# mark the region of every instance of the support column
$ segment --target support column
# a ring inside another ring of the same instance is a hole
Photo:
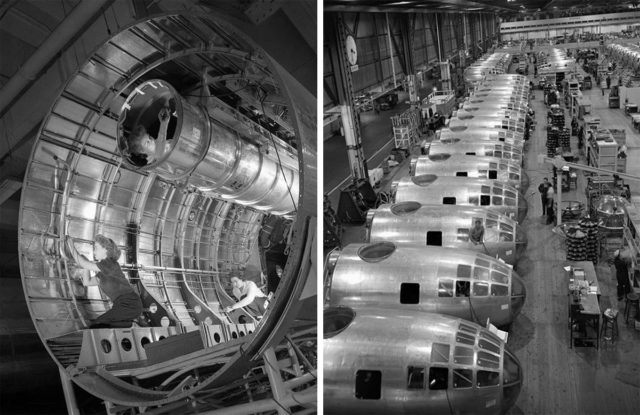
[[[395,69],[395,65],[393,55],[393,49],[391,37],[392,36],[389,21],[388,13],[385,13],[386,22],[387,30],[388,44],[389,52],[391,63],[392,72],[394,87],[395,89],[397,86],[397,82]]]
[[[59,372],[61,380],[61,383],[66,404],[68,413],[71,415],[80,415],[81,413],[77,405],[77,402],[73,388],[73,384],[67,372],[63,369],[59,367]]]
[[[359,119],[354,110],[355,106],[354,99],[354,91],[351,72],[351,67],[347,58],[346,43],[346,29],[341,14],[337,14],[334,21],[337,43],[339,67],[343,99],[341,103],[341,111],[343,127],[348,153],[352,178],[354,182],[363,179],[369,181],[367,163],[362,150],[360,124]],[[343,108],[348,106],[348,111]]]
[[[356,131],[356,127],[353,123],[354,118],[354,111],[352,106],[346,105],[340,105],[341,117],[345,139],[347,147],[347,153],[350,167],[353,179],[368,178],[368,172],[366,169],[366,160],[365,160],[359,135]]]
[[[278,361],[272,348],[268,348],[264,353],[263,356],[265,364],[265,369],[268,376],[274,401],[278,404],[277,411],[278,415],[288,415],[289,413],[284,405],[284,401],[288,394],[287,389],[284,384],[278,368]]]

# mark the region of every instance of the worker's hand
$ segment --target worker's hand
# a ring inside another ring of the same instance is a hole
[[[169,120],[170,114],[170,108],[168,107],[163,107],[160,111],[158,115],[160,122],[165,122]]]
[[[230,306],[226,307],[222,310],[226,313],[228,313],[232,311],[234,309]]]

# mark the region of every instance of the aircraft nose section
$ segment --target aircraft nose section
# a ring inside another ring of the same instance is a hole
[[[518,315],[524,305],[526,297],[526,289],[523,280],[519,276],[519,275],[514,272],[512,274],[511,301],[511,312],[514,317]]]
[[[516,233],[515,237],[516,243],[516,260],[522,257],[526,251],[528,244],[528,239],[525,232],[523,227],[519,224],[516,224]]]
[[[516,357],[505,347],[504,354],[503,379],[503,386],[502,413],[506,413],[516,402],[520,392],[522,384],[522,372],[520,363]]]

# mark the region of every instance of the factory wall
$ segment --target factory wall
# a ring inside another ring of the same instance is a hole
[[[457,65],[460,51],[473,55],[478,55],[486,51],[490,41],[498,31],[496,17],[488,14],[440,13],[366,13],[340,13],[346,27],[347,33],[354,37],[358,51],[357,68],[352,71],[353,88],[356,96],[368,92],[377,92],[389,90],[400,84],[404,76],[421,71],[428,72],[427,78],[431,77],[429,70],[433,68],[439,60],[454,60]],[[328,109],[340,104],[338,94],[339,67],[336,54],[334,36],[326,35],[324,45],[324,66],[323,70],[324,90],[324,108]],[[339,13],[326,13],[324,32],[328,34],[334,29],[331,20]],[[407,62],[412,62],[412,67],[407,67]],[[440,40],[438,45],[438,33]]]

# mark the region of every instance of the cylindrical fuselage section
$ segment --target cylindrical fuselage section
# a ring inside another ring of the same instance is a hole
[[[466,119],[453,118],[449,119],[447,125],[450,130],[456,132],[460,132],[468,130],[481,129],[504,129],[522,134],[524,138],[525,132],[525,122],[519,122],[516,120],[511,120],[506,118],[477,116],[472,118]]]
[[[118,139],[120,149],[126,163],[137,169],[151,170],[168,180],[183,180],[203,191],[215,193],[226,199],[274,214],[287,214],[294,211],[299,192],[299,182],[297,156],[276,138],[258,145],[210,116],[204,108],[192,104],[179,95],[173,87],[163,80],[150,80],[137,87],[128,97],[120,117]],[[150,151],[135,152],[134,144],[141,125],[144,129],[152,146]],[[166,107],[171,113],[166,130],[166,140],[161,139],[163,126],[159,115]]]
[[[500,128],[468,128],[457,131],[453,131],[447,128],[444,128],[436,132],[436,140],[444,141],[447,140],[451,141],[460,140],[480,140],[499,141],[518,146],[523,147],[525,142],[524,137],[524,133],[510,131]]]
[[[514,120],[518,122],[526,122],[526,114],[521,113],[516,111],[508,110],[500,110],[492,108],[473,111],[469,111],[462,109],[455,111],[453,117],[463,120],[466,119],[472,119],[478,117],[493,117],[501,119],[505,119]]]
[[[428,175],[405,177],[396,182],[392,183],[392,190],[394,203],[415,201],[424,204],[477,206],[489,209],[515,219],[520,223],[525,219],[528,207],[526,201],[516,188],[494,180],[459,177]]]
[[[325,332],[323,344],[324,364],[324,405],[326,414],[385,414],[494,414],[505,413],[514,405],[520,390],[523,376],[520,362],[508,349],[505,343],[482,326],[443,315],[406,310],[365,308],[331,307],[324,311]]]
[[[496,180],[509,185],[513,186],[518,189],[526,189],[528,185],[528,178],[518,163],[496,157],[478,156],[462,154],[441,154],[439,155],[421,156],[416,159],[415,168],[412,169],[414,175],[434,174],[440,176],[456,176]]]
[[[518,259],[518,255],[525,250],[527,242],[526,235],[516,220],[490,210],[478,207],[434,205],[422,205],[416,202],[405,202],[391,205],[382,205],[376,209],[369,210],[367,215],[368,239],[369,243],[387,241],[399,244],[430,245],[471,250],[499,258],[510,264],[514,265]],[[482,243],[473,243],[469,237],[471,230],[478,220],[484,228]]]
[[[344,305],[352,307],[375,306],[386,308],[414,309],[422,311],[436,312],[470,320],[485,321],[489,319],[494,325],[503,326],[510,324],[524,304],[525,296],[524,285],[512,268],[485,254],[464,249],[396,244],[389,242],[379,242],[370,244],[351,244],[342,249],[333,269],[328,270],[330,282],[330,306]]]
[[[434,141],[426,145],[423,152],[427,155],[457,154],[494,157],[512,161],[521,166],[523,159],[522,147],[515,146],[502,142],[495,142],[478,140],[474,141],[468,141],[458,141],[454,143],[448,143],[440,141]]]
[[[529,113],[529,106],[526,104],[515,104],[507,102],[485,102],[478,104],[473,104],[467,101],[465,101],[462,105],[461,109],[468,112],[475,113],[483,111],[500,111],[505,110],[516,111],[521,114],[525,115]]]

